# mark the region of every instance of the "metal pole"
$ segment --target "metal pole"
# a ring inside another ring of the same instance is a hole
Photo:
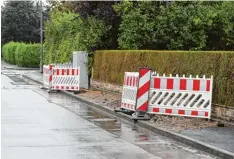
[[[40,45],[41,43],[40,50],[40,72],[43,73],[43,11],[42,4],[42,0],[40,0],[40,6],[41,4],[40,9],[41,7],[40,16]]]

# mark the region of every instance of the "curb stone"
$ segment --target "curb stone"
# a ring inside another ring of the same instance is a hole
[[[136,125],[147,129],[158,134],[169,138],[175,141],[179,142],[197,149],[208,153],[214,155],[223,159],[234,159],[234,153],[224,150],[197,140],[191,138],[186,136],[169,131],[161,128],[157,128],[145,123],[146,122],[140,121],[138,121],[134,123],[133,122],[132,118],[130,116],[120,112],[114,112],[114,110],[107,107],[101,106],[92,102],[85,100],[69,92],[65,91],[59,91],[62,93],[66,95],[76,99],[89,105],[95,108],[96,109],[98,109],[108,113],[122,120],[126,120]],[[39,84],[43,84],[42,82],[32,78],[26,75],[22,75],[23,77],[35,82]]]
[[[4,66],[5,69],[14,70],[39,70],[39,68],[20,68],[8,67]]]

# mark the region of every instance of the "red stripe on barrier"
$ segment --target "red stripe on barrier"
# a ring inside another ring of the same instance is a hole
[[[180,79],[180,90],[186,90],[187,80],[185,79]]]
[[[69,86],[67,86],[66,89],[69,89]]]
[[[64,89],[64,86],[61,86],[61,89]]]
[[[144,75],[150,71],[148,68],[143,69],[145,68],[141,68],[139,72],[139,78],[143,77]]]
[[[193,90],[195,91],[199,91],[200,89],[200,80],[193,80]]]
[[[139,111],[145,111],[143,112],[147,111],[148,105],[148,101],[147,101],[136,109]]]
[[[208,112],[205,112],[205,116],[208,117]]]
[[[150,81],[147,82],[140,88],[138,90],[137,98],[139,98],[144,94],[149,91],[150,83]]]
[[[56,75],[59,75],[59,69],[56,69]]]
[[[75,69],[72,69],[72,75],[74,75]]]
[[[185,110],[178,110],[178,114],[183,115],[185,114]]]
[[[71,89],[74,89],[74,87],[71,87]]]
[[[62,75],[64,75],[65,70],[63,68],[62,71]]]
[[[70,75],[70,69],[67,69],[67,75]]]
[[[159,112],[159,108],[153,108],[153,112]]]
[[[198,116],[198,111],[193,111],[192,110],[191,115],[196,116]]]
[[[129,76],[127,76],[127,82],[126,84],[128,87],[129,83]]]
[[[56,86],[56,89],[59,89],[59,86]]]
[[[77,74],[75,75],[79,75],[79,69],[77,67]]]
[[[154,78],[154,88],[160,89],[161,81],[161,79],[159,78]]]
[[[167,79],[167,89],[173,89],[173,85],[174,81],[173,79]]]
[[[207,80],[206,83],[206,91],[208,91],[209,93],[210,89],[210,80]]]
[[[52,75],[50,75],[49,78],[49,82],[53,81],[52,80]]]
[[[171,114],[172,113],[172,109],[165,109],[165,112]]]

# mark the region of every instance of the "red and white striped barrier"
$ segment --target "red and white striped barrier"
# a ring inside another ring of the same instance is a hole
[[[123,88],[122,98],[121,107],[122,108],[135,111],[136,97],[137,93],[138,81],[138,74],[140,73],[136,72],[125,72]]]
[[[160,76],[158,74],[151,77],[150,97],[149,102],[148,113],[157,114],[175,115],[184,116],[195,117],[206,118],[210,118],[211,114],[212,90],[213,77],[209,78],[204,78],[206,77],[200,78],[198,76],[194,78],[190,75],[190,77],[184,77],[186,76],[180,77],[178,75],[175,77],[170,76],[168,77],[164,76],[166,75]]]
[[[80,89],[79,85],[80,83],[80,71],[79,67],[65,66],[48,65],[44,65],[43,68],[43,82],[44,88],[46,88],[50,90],[71,90],[76,91]]]
[[[140,68],[139,73],[139,84],[137,92],[137,98],[136,109],[137,111],[146,112],[148,108],[148,102],[149,94],[150,84],[151,74],[151,70],[147,68]]]
[[[52,64],[50,65],[43,65],[43,87],[49,89],[51,88],[52,76],[52,68],[55,66]]]
[[[206,118],[210,119],[211,115],[212,91],[213,80],[213,76],[207,79],[204,75],[202,78],[189,76],[188,78],[184,76],[180,77],[177,75],[174,77],[170,76],[166,77],[165,75],[161,76],[154,73],[151,76],[151,70],[146,68],[141,68],[139,72],[139,84],[137,89],[135,85],[134,89],[138,91],[136,95],[132,96],[131,101],[133,101],[126,104],[131,104],[131,106],[123,106],[123,102],[126,101],[124,98],[126,84],[125,82],[124,88],[121,107],[130,110],[152,114],[162,114],[171,115],[186,116],[193,117]],[[133,109],[135,103],[137,109]],[[126,73],[124,77],[126,78]],[[127,74],[130,74],[129,71]]]

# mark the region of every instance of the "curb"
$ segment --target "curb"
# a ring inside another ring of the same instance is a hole
[[[14,70],[41,70],[38,68],[20,68],[8,67],[4,66],[5,69]]]
[[[234,159],[234,153],[224,150],[197,140],[191,138],[186,136],[169,131],[159,128],[154,127],[145,123],[146,122],[140,121],[133,123],[138,126],[149,130],[158,134],[169,138],[173,140],[184,144],[190,146],[194,148],[208,153],[214,155],[223,159]],[[59,91],[62,93],[68,96],[78,100],[87,104],[95,108],[105,112],[109,113],[109,114],[119,118],[119,119],[128,121],[132,123],[134,122],[130,116],[120,112],[114,112],[114,110],[107,107],[101,106],[92,102],[85,100],[69,92],[63,91]],[[26,75],[22,75],[23,77],[35,82],[39,84],[43,84],[43,82],[41,82]]]

